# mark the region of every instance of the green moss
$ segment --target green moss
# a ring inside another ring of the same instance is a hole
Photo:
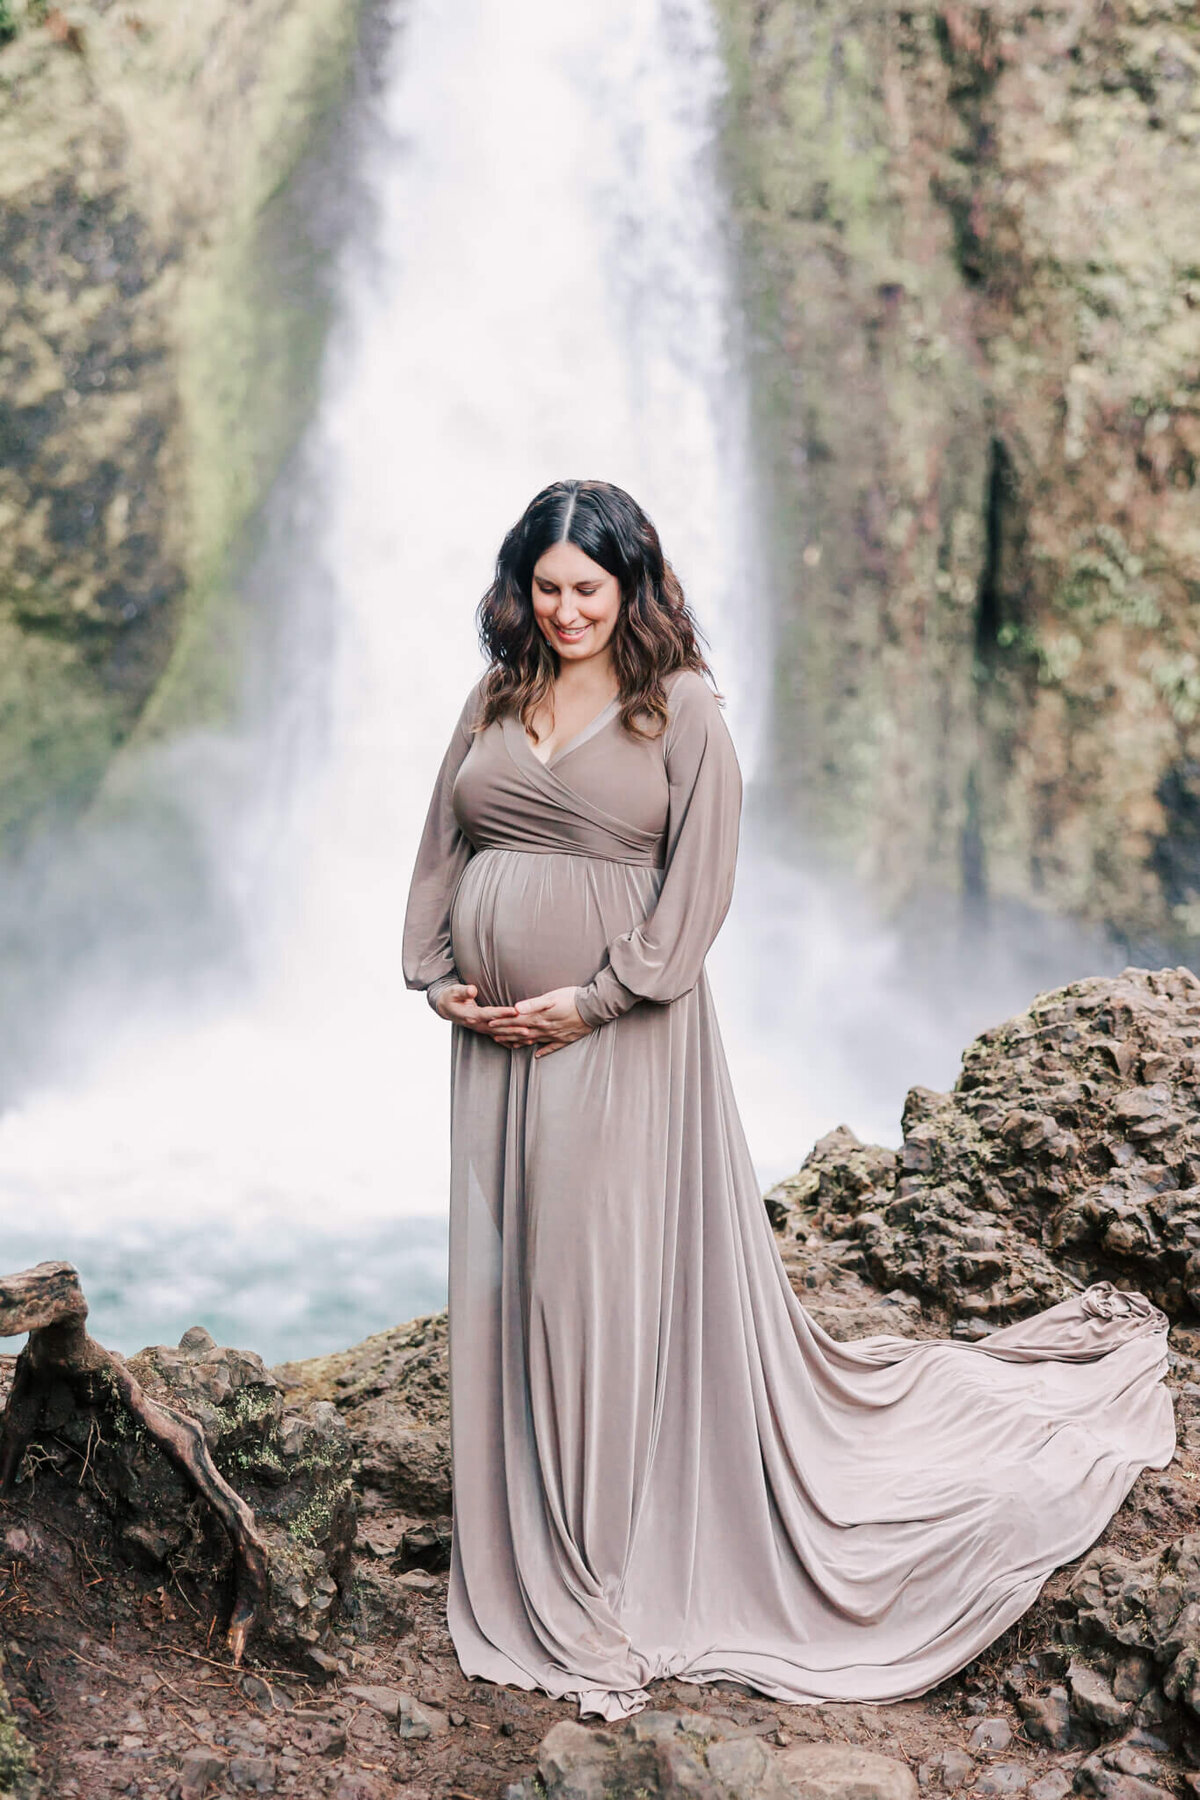
[[[243,1475],[258,1472],[266,1468],[281,1474],[286,1473],[286,1465],[271,1446],[243,1445],[222,1454],[221,1463],[226,1470],[235,1470]]]
[[[226,1415],[242,1426],[256,1423],[273,1412],[276,1404],[275,1390],[262,1385],[246,1385],[237,1390],[233,1397],[223,1408]]]
[[[25,633],[3,617],[5,596],[0,593],[0,839],[44,808],[49,795],[70,811],[85,803],[94,789],[98,774],[112,758],[121,735],[121,716],[91,678],[76,648],[57,639]]]
[[[1150,651],[1142,658],[1142,666],[1146,669],[1155,688],[1165,701],[1176,724],[1182,727],[1192,726],[1200,717],[1200,659],[1193,651],[1182,651],[1172,656]]]
[[[19,1797],[30,1787],[35,1765],[32,1748],[19,1730],[6,1693],[0,1685],[0,1795]]]
[[[1071,557],[1064,582],[1054,602],[1055,608],[1079,615],[1085,628],[1111,620],[1133,627],[1152,629],[1162,624],[1161,608],[1152,590],[1144,583],[1145,562],[1134,554],[1115,525],[1100,523]]]
[[[314,1495],[291,1516],[286,1525],[289,1536],[298,1543],[314,1547],[326,1542],[338,1512],[351,1499],[351,1483],[347,1478],[333,1488]]]

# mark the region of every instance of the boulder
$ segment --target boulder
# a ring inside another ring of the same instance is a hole
[[[781,1750],[728,1721],[701,1713],[648,1711],[615,1725],[596,1728],[566,1720],[555,1725],[537,1747],[538,1775],[509,1787],[507,1800],[611,1800],[626,1795],[644,1800],[839,1800],[917,1800],[917,1783],[907,1764],[846,1743],[801,1742]]]
[[[1130,1722],[1134,1710],[1131,1702],[1118,1700],[1109,1681],[1098,1671],[1086,1665],[1073,1663],[1067,1673],[1071,1700],[1080,1716],[1103,1732],[1109,1734],[1121,1730]]]
[[[797,1744],[781,1753],[779,1764],[784,1780],[784,1792],[798,1800],[916,1800],[918,1783],[906,1763],[850,1744],[829,1742]]]

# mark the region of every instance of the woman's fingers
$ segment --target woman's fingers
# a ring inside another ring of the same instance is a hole
[[[554,997],[550,995],[543,995],[530,998],[517,1003],[514,1010],[521,1016],[550,1010],[554,1004]]]

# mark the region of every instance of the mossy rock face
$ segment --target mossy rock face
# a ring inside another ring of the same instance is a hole
[[[54,10],[10,0],[0,21],[0,844],[18,842],[47,811],[75,811],[93,795],[118,749],[136,735],[227,719],[241,694],[243,631],[234,579],[245,536],[309,410],[326,308],[318,249],[291,201],[291,185],[348,85],[360,0],[204,0],[186,7],[150,0],[133,14],[98,2]]]
[[[1019,0],[896,9],[877,0],[720,0],[732,77],[726,144],[741,241],[779,605],[775,737],[780,806],[808,841],[854,869],[893,908],[927,889],[974,907],[990,898],[1073,915],[1115,931],[1144,959],[1200,947],[1200,512],[1200,274],[1194,222],[1200,211],[1200,21],[1183,0],[1129,0],[1072,13]]]

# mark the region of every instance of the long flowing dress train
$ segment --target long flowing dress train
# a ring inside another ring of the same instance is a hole
[[[736,1678],[781,1701],[888,1700],[919,1694],[966,1663],[1026,1609],[1051,1571],[1094,1542],[1144,1466],[1166,1466],[1174,1445],[1163,1316],[1143,1297],[1100,1285],[974,1344],[879,1336],[837,1343],[809,1318],[791,1290],[775,1245],[736,1108],[703,962],[731,899],[741,795],[737,760],[718,704],[702,677],[685,671],[668,680],[669,724],[660,739],[642,740],[623,728],[615,702],[544,764],[512,715],[476,731],[481,690],[470,694],[438,776],[414,875],[403,941],[406,980],[434,997],[450,979],[474,981],[484,1002],[506,1003],[572,983],[590,1034],[540,1060],[457,1026],[453,1028],[450,1337],[454,1536],[447,1619],[465,1673],[578,1700],[580,1711],[614,1719],[643,1707],[649,1680]]]

